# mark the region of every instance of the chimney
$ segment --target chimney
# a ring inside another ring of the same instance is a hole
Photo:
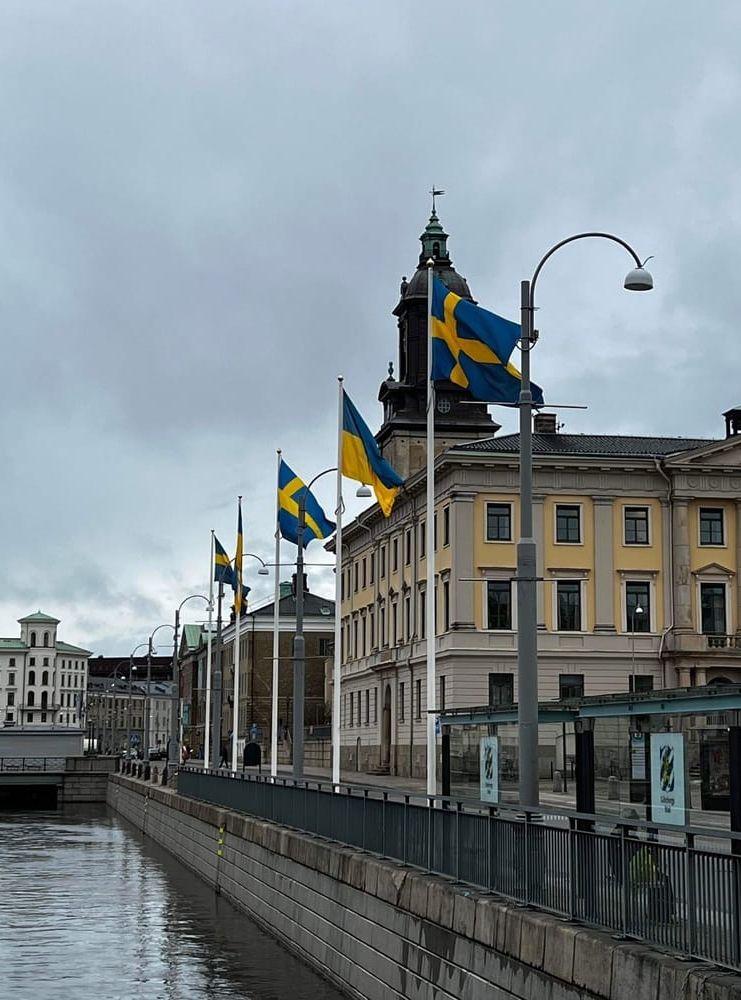
[[[555,434],[558,430],[556,413],[536,413],[534,419],[534,432],[542,434]]]
[[[297,574],[294,573],[292,577],[291,586],[291,593],[295,598],[296,594]],[[304,594],[308,594],[308,585],[307,576],[305,572],[303,575],[303,588]]]
[[[293,588],[292,583],[288,581],[281,581],[279,587],[280,585],[280,599],[291,596]]]
[[[741,435],[741,405],[730,409],[723,414],[726,425],[726,438]]]

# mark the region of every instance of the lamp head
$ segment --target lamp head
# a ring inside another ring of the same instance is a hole
[[[356,497],[358,498],[367,499],[372,497],[372,493],[370,489],[367,485],[363,484],[356,489]]]
[[[638,267],[630,271],[626,276],[624,283],[624,288],[628,290],[637,291],[645,291],[653,289],[653,279],[651,273],[643,267]]]
[[[258,570],[258,575],[265,576],[269,575],[269,571],[267,567],[265,566],[261,566]]]
[[[637,605],[635,609],[635,613],[638,614],[642,614],[644,613],[644,609],[639,605]]]

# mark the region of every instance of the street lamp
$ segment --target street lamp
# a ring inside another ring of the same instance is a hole
[[[150,739],[149,733],[150,727],[151,701],[151,663],[153,648],[153,641],[154,637],[159,630],[163,628],[172,628],[173,626],[168,623],[164,623],[157,626],[149,636],[147,644],[147,671],[146,694],[144,708],[144,761],[149,764],[150,758],[150,749],[149,745]]]
[[[331,467],[317,474],[300,493],[298,503],[296,578],[296,610],[295,631],[293,649],[293,780],[301,780],[303,776],[304,750],[304,706],[305,684],[305,644],[303,624],[304,612],[304,546],[303,542],[306,518],[306,499],[312,486],[323,476],[338,472],[337,467]],[[363,484],[356,489],[356,498],[370,498],[372,494],[368,486]],[[337,550],[337,571],[341,571],[341,553]],[[341,614],[341,608],[335,607],[335,616]]]
[[[178,640],[180,617],[180,613],[184,605],[192,599],[204,600],[209,608],[212,606],[208,597],[200,594],[193,594],[183,599],[175,612],[174,634],[173,641],[173,685],[174,689],[171,710],[170,740],[168,746],[168,779],[179,763],[180,729],[180,686],[178,652]]]
[[[632,611],[631,620],[632,672],[632,693],[636,694],[636,682],[635,659],[635,621],[636,615],[644,615],[644,610],[638,603]]]
[[[624,287],[632,291],[647,291],[653,287],[653,279],[631,246],[617,236],[600,232],[587,232],[571,236],[557,243],[541,258],[530,281],[521,281],[521,389],[519,397],[520,493],[521,516],[520,521],[520,536],[517,544],[518,670],[519,784],[520,804],[534,809],[539,802],[538,749],[537,591],[536,544],[533,533],[532,472],[532,422],[533,400],[530,383],[530,352],[537,338],[534,328],[535,287],[544,264],[561,247],[578,240],[593,238],[607,239],[620,245],[632,256],[636,266],[625,278]]]
[[[142,642],[135,647],[129,655],[128,692],[127,719],[127,752],[131,753],[132,727],[132,675],[136,668],[133,663],[134,656],[138,650],[147,647],[147,642]]]

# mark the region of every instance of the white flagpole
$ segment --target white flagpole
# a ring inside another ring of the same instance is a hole
[[[340,720],[341,712],[342,616],[341,600],[342,596],[342,447],[343,433],[343,404],[344,400],[343,377],[338,375],[338,441],[337,466],[335,557],[335,606],[332,723],[332,781],[335,791],[339,790],[341,770],[340,766],[341,750],[340,742],[341,734]]]
[[[236,772],[238,761],[238,744],[239,708],[240,669],[240,630],[242,595],[239,591],[242,586],[242,566],[240,565],[238,573],[235,554],[235,574],[237,587],[235,591],[236,618],[235,627],[234,666],[233,699],[233,710],[232,715],[233,721],[232,744],[232,772]],[[241,496],[239,502],[241,510]]]
[[[277,449],[276,507],[275,548],[275,564],[273,634],[273,651],[271,701],[271,775],[274,779],[277,775],[278,743],[278,707],[279,685],[279,642],[280,636],[279,627],[280,581],[280,536],[279,519],[280,505],[278,496],[282,453],[281,449]]]
[[[210,723],[211,703],[212,665],[212,638],[213,604],[214,562],[214,528],[211,532],[209,578],[209,594],[207,646],[206,682],[205,719],[204,742],[204,768],[208,770],[210,762],[210,740],[211,728]]]
[[[436,733],[435,716],[432,711],[436,706],[435,627],[435,565],[434,520],[435,489],[434,474],[434,418],[435,394],[432,376],[432,306],[434,263],[431,257],[427,262],[428,272],[427,293],[428,297],[427,350],[427,422],[426,515],[426,650],[427,722],[427,794],[431,796],[437,795],[436,760]]]

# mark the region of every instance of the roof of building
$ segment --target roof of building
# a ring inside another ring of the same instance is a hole
[[[57,641],[56,648],[58,652],[74,654],[85,656],[92,656],[92,652],[86,649],[74,645],[59,641]]]
[[[26,644],[19,638],[0,638],[0,650],[26,650],[27,648]]]
[[[651,437],[624,435],[575,434],[552,433],[533,433],[533,455],[548,455],[614,457],[664,457],[705,447],[719,442],[713,439],[702,439],[671,437]],[[450,450],[454,452],[474,452],[492,454],[519,454],[519,432],[455,445]]]
[[[37,612],[24,617],[18,620],[21,623],[36,623],[59,624],[60,620],[46,614],[39,609]]]
[[[334,614],[334,601],[305,591],[304,598],[304,615],[331,618]],[[281,598],[279,602],[279,616],[292,617],[296,615],[296,603],[294,595],[290,594]],[[273,616],[274,600],[250,613],[260,617]]]

